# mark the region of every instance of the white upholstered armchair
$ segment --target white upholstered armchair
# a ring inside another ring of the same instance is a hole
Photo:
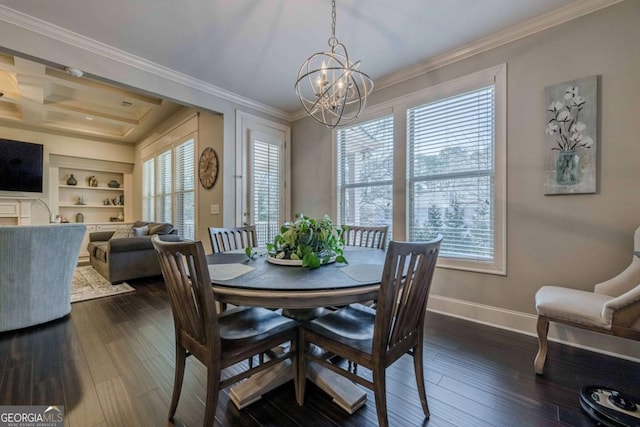
[[[631,263],[625,270],[613,278],[595,285],[593,293],[585,291],[556,286],[543,286],[536,294],[535,298],[538,315],[537,330],[539,341],[539,349],[534,364],[536,374],[543,374],[547,350],[547,335],[550,321],[558,322],[580,328],[636,340],[640,340],[640,227],[635,231],[634,240],[634,252]]]

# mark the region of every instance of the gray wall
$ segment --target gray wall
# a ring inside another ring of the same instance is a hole
[[[628,264],[631,258],[633,232],[640,224],[640,133],[637,126],[640,114],[640,1],[626,1],[619,4],[376,92],[369,98],[368,107],[501,63],[508,63],[507,169],[507,277],[453,270],[437,269],[432,294],[480,309],[489,306],[505,311],[534,314],[534,293],[544,284],[560,284],[591,291],[594,284],[615,275]],[[546,86],[595,74],[600,76],[600,135],[598,139],[598,194],[584,195],[545,196],[543,190],[543,164],[546,122],[544,92]],[[309,215],[332,214],[331,161],[331,132],[309,119],[294,122],[292,137],[292,206],[294,212],[303,211]]]

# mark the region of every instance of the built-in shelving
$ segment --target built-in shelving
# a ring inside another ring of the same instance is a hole
[[[87,225],[87,232],[80,250],[80,261],[85,263],[88,259],[87,245],[90,233],[98,231],[114,231],[123,227],[127,228],[131,226],[132,218],[132,203],[124,203],[132,200],[131,195],[133,164],[94,159],[80,158],[51,154],[49,172],[49,202],[52,212],[59,215],[69,222],[75,222],[79,218]],[[78,184],[74,185],[67,184],[67,180],[72,173]],[[93,176],[97,181],[97,186],[90,186],[88,179]],[[112,181],[117,181],[118,187],[112,187],[108,185]],[[77,204],[81,197],[85,204]]]
[[[82,218],[82,222],[89,223],[105,222],[115,220],[124,221],[124,200],[125,188],[123,184],[125,174],[111,171],[98,171],[86,169],[59,167],[58,176],[58,210],[60,215],[70,222],[77,221],[80,213]],[[93,177],[97,180],[98,186],[82,185],[83,181],[88,183],[89,177]],[[67,183],[72,174],[76,180],[77,185],[71,185]],[[108,182],[117,181],[118,187],[108,186]],[[78,203],[81,198],[84,203]]]

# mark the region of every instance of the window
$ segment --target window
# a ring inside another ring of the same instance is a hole
[[[429,240],[439,234],[444,236],[440,256],[488,261],[493,259],[494,249],[493,235],[494,165],[493,159],[494,135],[494,87],[490,86],[413,108],[407,111],[408,180],[409,202],[409,241]]]
[[[172,223],[182,238],[189,239],[195,239],[195,142],[193,138],[189,140],[175,144],[169,149],[157,154],[143,163],[143,220],[150,221]]]
[[[155,217],[155,184],[154,173],[155,159],[151,158],[143,163],[143,212],[142,219],[145,221],[152,221]]]
[[[192,139],[175,147],[174,154],[175,160],[173,202],[174,224],[178,229],[179,235],[184,238],[193,240],[195,237],[195,187],[196,177],[195,164],[194,140]]]
[[[465,84],[451,90],[440,90],[441,95],[429,97],[428,101],[406,110],[407,182],[407,238],[411,241],[428,240],[441,233],[444,237],[440,252],[439,265],[449,267],[504,274],[504,195],[506,168],[504,155],[505,149],[503,127],[504,119],[498,112],[504,113],[503,103],[506,79],[497,79],[495,74],[479,78],[475,75],[465,79]]]
[[[388,236],[391,236],[392,224],[393,146],[393,116],[388,116],[337,130],[338,216],[337,221],[341,224],[369,226],[389,226]]]
[[[336,146],[336,218],[339,223],[361,225],[393,225],[393,238],[398,240],[421,241],[443,234],[444,238],[438,262],[439,267],[506,275],[506,63],[493,67],[376,105],[374,115],[390,111],[386,116],[334,131]]]

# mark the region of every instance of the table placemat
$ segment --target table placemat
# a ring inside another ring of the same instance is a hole
[[[216,264],[208,266],[210,277],[215,280],[230,280],[243,275],[250,272],[256,268],[244,264],[236,263],[231,263],[229,264]]]
[[[342,268],[341,267],[341,271],[346,274],[354,280],[364,282],[369,282],[378,281],[381,279],[382,275],[383,266],[378,264],[358,264],[356,265],[348,265]]]

